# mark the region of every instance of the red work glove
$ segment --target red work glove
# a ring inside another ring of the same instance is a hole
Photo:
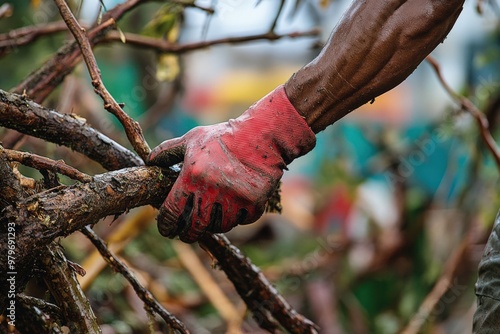
[[[266,201],[276,188],[286,166],[294,159],[310,151],[315,146],[315,136],[303,118],[293,107],[287,98],[283,85],[279,87],[252,106],[237,119],[215,125],[196,127],[181,137],[165,141],[155,148],[149,156],[148,164],[166,167],[183,161],[183,165],[179,176],[159,211],[158,220],[159,231],[163,236],[172,237],[179,235],[181,240],[187,242],[194,242],[206,232],[226,232],[239,224],[248,224],[257,220],[264,212]]]

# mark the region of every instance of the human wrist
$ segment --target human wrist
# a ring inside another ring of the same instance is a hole
[[[275,154],[279,154],[285,164],[288,164],[296,158],[305,154],[314,148],[316,140],[315,135],[305,120],[303,116],[299,114],[289,100],[287,96],[283,85],[281,85],[253,105],[244,113],[239,117],[233,121],[236,126],[250,138],[257,138],[263,144],[267,143],[267,147],[259,147],[254,143],[236,143],[237,146],[246,145],[255,145],[250,149],[261,150],[262,155],[266,159]],[[246,133],[251,131],[255,133]]]

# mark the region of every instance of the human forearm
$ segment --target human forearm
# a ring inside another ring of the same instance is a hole
[[[367,0],[354,2],[330,37],[329,41],[317,58],[293,75],[285,85],[286,92],[293,106],[303,115],[313,131],[317,133],[355,109],[396,86],[412,73],[418,65],[446,36],[451,29],[461,11],[464,0],[425,1],[417,0],[404,1],[400,0],[384,1]]]

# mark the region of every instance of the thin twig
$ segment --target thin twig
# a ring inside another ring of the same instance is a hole
[[[222,317],[227,323],[227,332],[234,334],[241,333],[242,316],[236,309],[232,302],[227,297],[203,265],[200,259],[191,247],[190,245],[177,240],[173,240],[172,245],[181,263],[201,289]]]
[[[277,25],[279,19],[281,15],[285,2],[285,0],[281,0],[278,10],[278,11],[270,27],[269,32],[274,34],[275,33],[274,31]]]
[[[210,15],[214,14],[215,12],[216,11],[212,8],[199,5],[193,2],[194,3],[187,3],[183,1],[180,1],[179,3],[186,6],[186,7],[190,7],[198,9],[204,11]]]
[[[457,282],[457,277],[461,266],[467,262],[467,258],[470,256],[470,252],[472,229],[471,229],[468,234],[454,250],[446,263],[444,271],[441,277],[437,281],[430,293],[426,297],[420,306],[418,311],[412,318],[407,326],[401,333],[404,334],[416,334],[420,333],[424,325],[429,321],[440,302],[445,296],[448,291],[450,291]],[[463,291],[454,291],[455,294]],[[454,288],[459,289],[458,285]]]
[[[12,92],[28,96],[33,100],[39,103],[43,102],[64,79],[68,75],[72,72],[74,67],[80,62],[81,52],[76,41],[63,46],[42,66],[33,72],[12,90]],[[106,12],[103,16],[100,24],[96,24],[88,33],[89,40],[93,44],[113,27],[115,27],[115,24],[123,15],[139,5],[153,0],[127,0]]]
[[[50,35],[56,33],[66,31],[67,27],[64,21],[60,21],[58,22],[51,22],[41,25],[30,26],[17,29],[9,31],[8,33],[0,34],[0,57],[6,54],[11,50],[21,46],[26,45],[34,41],[38,38],[44,36]]]
[[[125,247],[127,245],[150,224],[153,222],[158,212],[150,206],[143,206],[133,214],[127,215],[126,219],[117,226],[106,239],[106,243],[109,251],[117,255],[119,255]],[[96,249],[88,255],[82,265],[86,272],[86,275],[78,278],[83,290],[86,291],[106,266],[106,262]]]
[[[120,273],[132,286],[134,290],[139,297],[149,309],[157,313],[172,329],[177,331],[180,333],[189,333],[184,324],[162,306],[154,297],[149,290],[143,287],[131,272],[126,265],[110,252],[105,244],[90,227],[87,226],[81,230],[83,234],[87,236],[101,254],[111,268],[115,271]]]
[[[461,108],[469,112],[475,119],[484,142],[493,156],[499,170],[500,170],[500,149],[497,145],[489,130],[489,123],[485,115],[468,99],[456,93],[447,83],[442,75],[439,64],[437,62],[433,57],[427,56],[426,60],[431,65],[443,87],[452,98],[459,104]]]
[[[104,108],[109,112],[116,116],[123,126],[130,142],[140,157],[145,161],[150,151],[150,149],[143,135],[140,125],[126,114],[118,103],[114,99],[103,84],[101,77],[100,71],[97,65],[95,57],[93,53],[91,44],[86,34],[85,30],[78,22],[64,0],[54,0],[59,9],[59,11],[68,28],[79,44],[83,58],[87,66],[95,91],[104,100]]]
[[[127,44],[169,53],[180,54],[195,50],[203,49],[211,46],[223,44],[235,44],[260,40],[266,40],[273,41],[285,38],[294,38],[318,36],[320,32],[320,29],[313,29],[303,32],[294,32],[283,34],[276,34],[273,32],[269,32],[245,36],[231,37],[216,39],[209,41],[203,41],[185,44],[179,44],[171,43],[163,39],[153,38],[141,35],[129,33],[125,33],[126,43]],[[119,33],[111,30],[100,42],[110,42],[121,41],[121,37]]]
[[[11,161],[16,161],[26,166],[40,170],[41,169],[45,169],[53,171],[60,174],[65,175],[72,179],[85,183],[92,181],[92,177],[86,174],[81,172],[75,168],[66,164],[65,162],[61,160],[55,161],[51,159],[31,153],[25,152],[15,151],[17,150],[4,149],[4,152],[7,159]]]

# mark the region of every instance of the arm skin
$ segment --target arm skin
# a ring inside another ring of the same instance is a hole
[[[355,0],[319,56],[299,71],[283,86],[278,87],[253,105],[237,119],[215,125],[195,128],[181,137],[165,141],[153,149],[148,159],[149,164],[163,166],[183,162],[182,170],[159,212],[158,225],[160,233],[167,237],[179,236],[184,242],[195,242],[207,232],[226,232],[239,224],[248,224],[257,220],[264,211],[266,201],[276,188],[287,164],[310,151],[315,145],[315,134],[356,108],[397,85],[407,77],[417,66],[445,37],[452,27],[462,8],[463,0],[364,0]]]
[[[396,86],[409,76],[415,69],[436,46],[443,41],[453,26],[461,11],[464,0],[392,0],[388,1],[372,0],[354,1],[332,34],[327,44],[317,58],[293,75],[285,85],[287,95],[292,104],[305,119],[314,132],[318,133],[353,110]]]

